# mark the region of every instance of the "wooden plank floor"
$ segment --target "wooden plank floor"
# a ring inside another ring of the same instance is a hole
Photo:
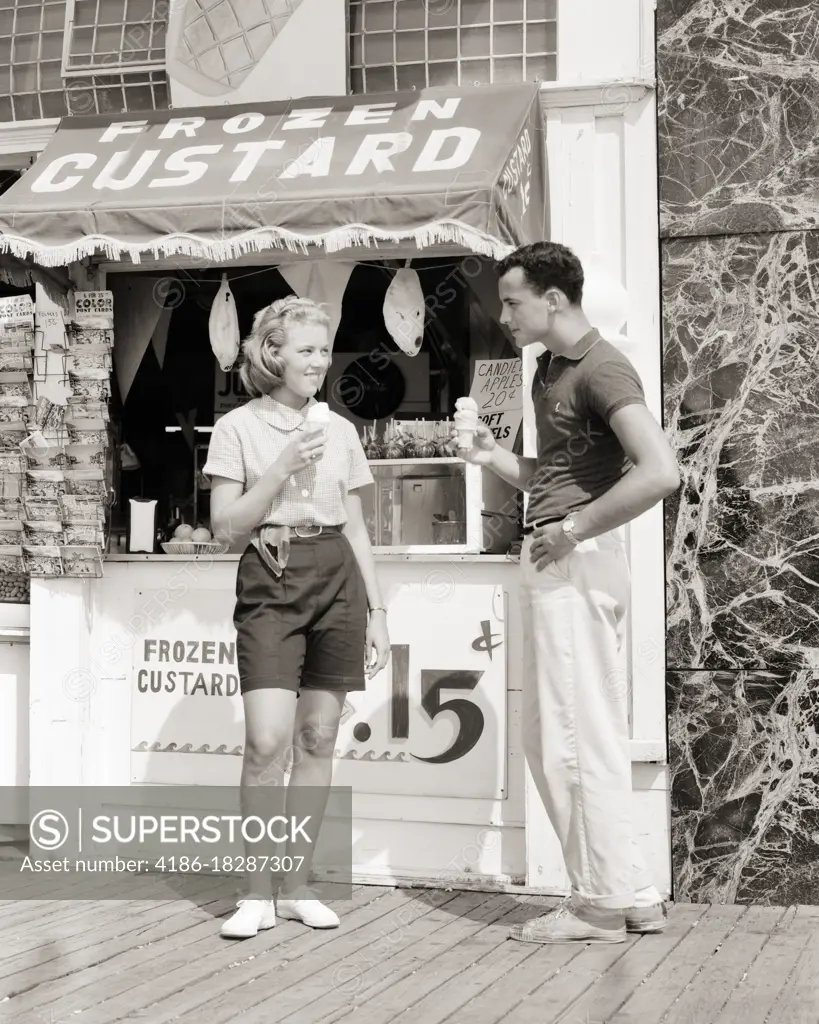
[[[507,941],[509,926],[556,904],[548,898],[487,893],[357,886],[349,899],[335,904],[343,922],[339,930],[319,932],[288,921],[246,942],[227,942],[219,937],[220,920],[231,911],[223,882],[201,878],[187,881],[177,900],[0,901],[0,1020],[5,1024],[113,1024],[124,1021],[152,1024],[391,1024],[767,1024],[796,1024],[819,1021],[819,908],[676,905],[663,935],[628,938],[627,943],[608,946],[538,946]]]

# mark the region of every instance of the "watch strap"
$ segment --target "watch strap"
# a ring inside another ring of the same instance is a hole
[[[575,545],[579,544],[579,540],[575,535],[573,531],[574,527],[574,521],[572,515],[567,515],[561,523],[562,532],[568,537],[571,542]]]

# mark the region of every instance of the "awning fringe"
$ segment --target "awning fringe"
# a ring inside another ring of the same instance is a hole
[[[458,245],[477,254],[499,259],[511,252],[514,247],[459,221],[449,220],[434,222],[419,228],[396,231],[388,231],[368,225],[357,224],[316,236],[299,235],[279,228],[261,228],[230,239],[210,239],[188,234],[173,234],[145,242],[128,243],[104,236],[86,236],[66,246],[41,246],[29,239],[9,234],[0,234],[0,251],[9,252],[21,259],[30,257],[43,267],[65,266],[101,252],[109,262],[120,261],[125,255],[132,263],[139,263],[143,254],[150,253],[155,259],[179,255],[215,263],[223,263],[251,252],[258,253],[272,248],[308,254],[312,246],[320,246],[329,254],[355,247],[377,247],[380,242],[398,244],[413,240],[419,249],[441,244]]]

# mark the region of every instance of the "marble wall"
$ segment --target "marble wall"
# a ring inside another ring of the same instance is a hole
[[[745,902],[776,905],[815,904],[819,895],[819,690],[815,673],[807,669],[788,672],[685,671],[669,673],[670,749],[674,767],[673,800],[673,871],[676,900],[723,903]]]
[[[684,472],[684,486],[667,507],[668,686],[675,896],[694,901],[819,904],[819,421],[819,5],[793,0],[658,0],[658,51],[665,414]]]
[[[660,141],[661,207],[663,231],[674,236],[750,233],[819,226],[819,4],[805,0],[657,0]]]

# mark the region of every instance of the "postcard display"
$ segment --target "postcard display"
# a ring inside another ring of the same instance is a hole
[[[28,602],[30,576],[101,577],[111,462],[109,420],[113,335],[113,294],[109,291],[78,291],[68,295],[68,315],[38,287],[36,307],[29,296],[0,299],[0,602]],[[71,388],[66,404],[55,404],[37,390],[50,378],[55,361],[60,368],[61,383]]]

